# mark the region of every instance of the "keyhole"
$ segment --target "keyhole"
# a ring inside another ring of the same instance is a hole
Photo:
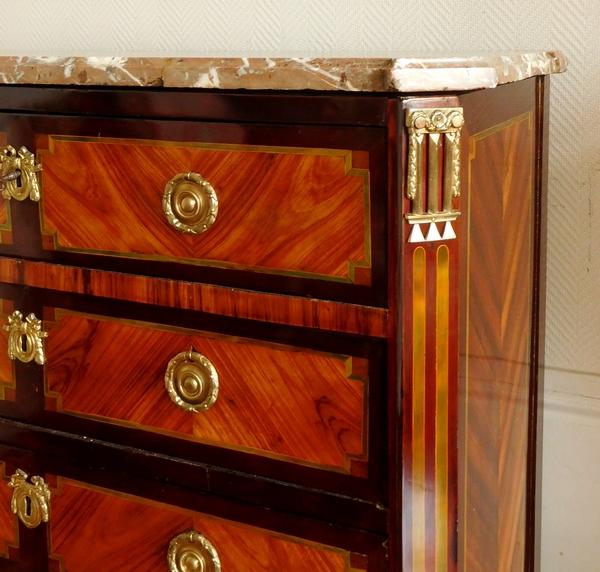
[[[16,170],[18,176],[16,180],[16,184],[17,188],[21,188],[22,187],[22,183],[21,170]]]
[[[27,337],[26,335],[22,335],[21,338],[21,348],[24,353],[28,352],[27,351]]]
[[[26,498],[25,496],[25,514],[27,517],[31,517],[31,498],[27,496]]]

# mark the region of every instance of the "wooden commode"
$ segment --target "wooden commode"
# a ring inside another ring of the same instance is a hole
[[[460,59],[169,59],[0,57],[0,257],[0,572],[534,572],[537,568],[544,313],[546,170],[549,75],[567,69],[559,52]]]

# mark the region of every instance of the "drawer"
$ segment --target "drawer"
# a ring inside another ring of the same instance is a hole
[[[373,535],[262,509],[211,496],[202,497],[167,485],[157,486],[139,479],[132,480],[116,473],[92,474],[79,466],[68,464],[56,474],[57,464],[52,458],[49,463],[27,453],[16,453],[12,448],[9,455],[3,454],[0,485],[0,547],[4,544],[4,552],[0,552],[0,569],[7,560],[37,559],[36,565],[25,568],[58,572],[85,572],[100,570],[111,572],[190,572],[196,570],[207,572],[230,571],[250,572],[260,570],[346,572],[383,572],[385,559],[384,537]],[[14,504],[16,515],[11,512],[11,500]],[[23,553],[25,547],[36,555]]]
[[[43,321],[47,332],[45,375],[46,409],[244,451],[359,476],[366,476],[368,457],[366,443],[367,432],[368,360],[198,331],[169,328],[155,324],[81,314],[57,309],[52,319]]]
[[[217,124],[201,122],[81,119],[73,117],[17,116],[0,114],[0,130],[12,146],[25,145],[34,153],[38,171],[8,185],[21,185],[16,195],[31,181],[39,182],[38,221],[33,222],[33,213],[17,200],[6,201],[16,208],[17,225],[40,227],[38,237],[24,245],[19,239],[5,251],[65,264],[229,286],[383,306],[385,302],[386,154],[385,130],[375,128]],[[6,163],[3,170],[8,173],[15,168]],[[0,231],[4,223],[0,211]],[[25,160],[19,164],[24,173]]]
[[[384,422],[370,412],[380,402],[384,341],[224,318],[208,317],[199,313],[126,304],[109,305],[97,299],[39,291],[37,300],[43,304],[43,364],[30,366],[17,381],[17,396],[27,394],[43,377],[43,412],[31,413],[36,424],[199,462],[212,464],[322,487],[342,487],[348,494],[376,494],[383,471],[380,454],[374,444],[384,430]],[[22,417],[22,405],[17,398],[17,417]],[[32,297],[21,306],[36,306]]]
[[[271,147],[51,136],[37,139],[38,161],[41,166],[42,197],[40,215],[45,248],[100,255],[160,260],[215,267],[245,269],[290,276],[299,276],[370,285],[369,153],[342,149]]]

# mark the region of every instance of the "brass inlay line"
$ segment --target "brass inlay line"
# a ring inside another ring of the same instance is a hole
[[[449,406],[448,399],[449,365],[448,360],[449,348],[450,280],[450,255],[448,247],[444,245],[437,250],[436,298],[436,432],[435,459],[435,489],[436,521],[436,572],[447,572],[448,556],[448,431]]]
[[[413,552],[413,572],[424,572],[425,568],[426,544],[426,509],[425,436],[425,391],[426,357],[425,353],[426,345],[426,253],[422,247],[417,247],[413,254],[413,350],[412,387],[413,391],[412,400],[412,472],[413,482],[412,486]]]

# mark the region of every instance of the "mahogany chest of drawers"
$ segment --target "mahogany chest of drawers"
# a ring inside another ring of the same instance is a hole
[[[0,292],[3,329],[0,341],[0,570],[30,572],[221,572],[361,572],[530,571],[535,570],[540,440],[538,404],[543,359],[545,184],[549,78],[540,75],[491,89],[428,93],[189,89],[30,85],[0,86],[2,200],[0,204]]]

